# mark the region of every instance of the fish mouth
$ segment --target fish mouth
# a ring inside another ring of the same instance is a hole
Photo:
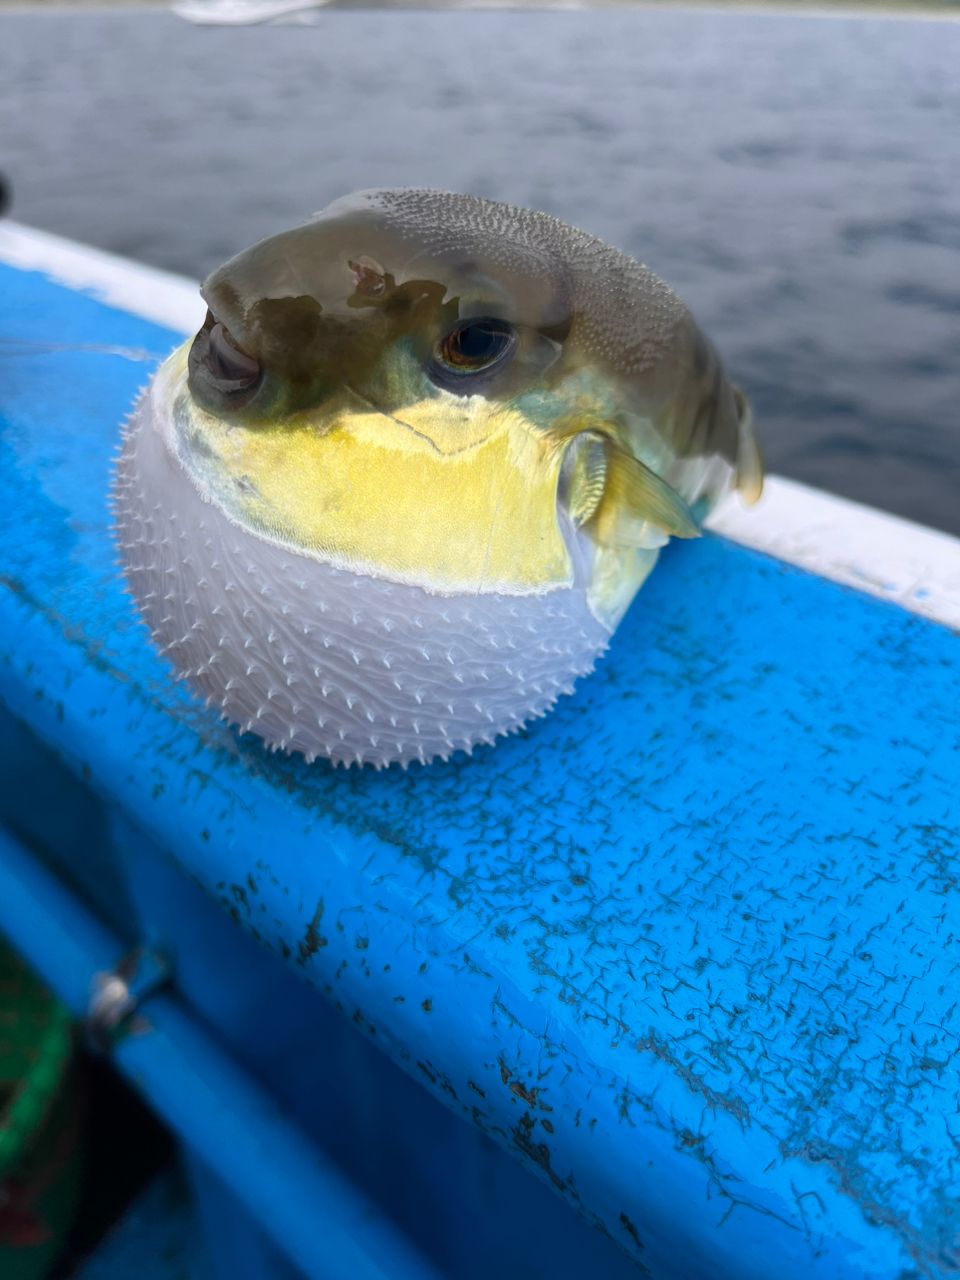
[[[190,344],[187,360],[187,379],[191,396],[211,413],[223,408],[228,412],[238,412],[248,407],[256,397],[263,384],[265,370],[259,360],[242,346],[225,324],[208,309],[203,325]]]

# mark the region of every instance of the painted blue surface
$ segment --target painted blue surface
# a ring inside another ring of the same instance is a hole
[[[65,999],[81,1009],[90,989],[91,968],[104,968],[140,936],[165,954],[176,976],[177,1001],[211,1029],[239,1066],[271,1093],[286,1115],[446,1278],[485,1280],[502,1272],[528,1280],[601,1275],[607,1280],[633,1280],[636,1264],[476,1127],[466,1123],[391,1061],[356,1017],[349,1019],[280,958],[267,952],[153,842],[134,829],[116,808],[101,802],[25,729],[0,711],[0,816],[60,877],[32,875],[29,860],[0,856],[0,933],[9,932]],[[187,1163],[213,1266],[228,1280],[291,1280],[290,1253],[304,1233],[288,1231],[281,1214],[264,1219],[259,1168],[243,1170],[251,1205],[241,1206],[235,1178],[219,1181],[201,1167],[201,1141],[216,1139],[216,1130],[190,1122],[192,1098],[169,1090],[152,1046],[141,1045],[139,1059],[146,1071],[121,1054],[118,1064],[152,1104],[198,1153]],[[23,902],[23,880],[57,899],[43,922]],[[111,923],[115,942],[104,944],[102,927],[92,932],[80,893]],[[308,1239],[317,1233],[320,1214],[297,1193]],[[240,1145],[210,1151],[210,1166],[240,1157]],[[278,1151],[270,1146],[268,1173],[282,1181],[290,1171],[276,1169]],[[87,952],[101,957],[94,963],[75,949],[79,933],[88,935]],[[239,1131],[250,1127],[250,1117],[234,1110],[231,1118]],[[152,1018],[153,998],[142,1011]],[[22,874],[9,880],[17,861]]]
[[[119,587],[107,533],[106,486],[118,421],[150,366],[115,355],[36,350],[0,357],[0,548],[0,691],[9,708],[173,857],[250,932],[322,990],[422,1084],[505,1146],[658,1277],[893,1277],[950,1275],[960,1269],[957,953],[960,639],[946,630],[711,538],[671,550],[621,627],[609,657],[562,707],[527,733],[447,767],[357,774],[275,758],[221,726],[170,681]],[[99,342],[163,352],[174,335],[30,275],[0,268],[4,329],[25,342]]]
[[[281,1241],[302,1274],[321,1280],[440,1280],[439,1275],[389,1219],[289,1118],[275,1100],[228,1055],[170,991],[153,991],[134,974],[128,985],[138,1000],[137,1013],[127,1032],[116,1036],[110,1059],[146,1095],[195,1159],[202,1162],[234,1206],[242,1205],[251,1230],[238,1221],[226,1243],[234,1245],[246,1234],[258,1242],[269,1232]],[[0,828],[0,930],[80,1019],[85,1016],[98,980],[114,970],[123,954],[122,945],[17,841]],[[228,1267],[232,1280],[274,1280],[274,1270],[248,1265]],[[297,1273],[291,1264],[287,1272],[294,1280]]]

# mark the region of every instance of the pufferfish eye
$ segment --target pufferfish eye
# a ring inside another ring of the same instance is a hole
[[[262,375],[261,365],[255,358],[241,348],[225,326],[208,311],[206,319],[191,348],[189,362],[192,375],[202,371],[202,377],[207,386],[233,401],[247,398],[259,385]]]
[[[481,317],[460,322],[435,345],[431,370],[434,379],[449,387],[460,379],[490,372],[505,362],[513,352],[517,339],[516,331],[509,323],[495,318]]]

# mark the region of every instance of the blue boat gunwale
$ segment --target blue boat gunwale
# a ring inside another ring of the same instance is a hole
[[[917,1258],[923,1230],[897,1231],[889,1206],[872,1202],[827,1146],[786,1154],[743,1108],[652,1029],[621,1027],[616,1013],[596,1004],[586,1017],[610,1027],[614,1042],[636,1032],[638,1058],[614,1071],[615,1053],[603,1054],[595,1031],[576,1037],[559,1016],[577,989],[549,965],[553,953],[541,947],[539,985],[557,983],[550,1005],[503,962],[503,951],[483,932],[463,937],[469,882],[448,872],[440,845],[432,847],[415,807],[394,804],[395,793],[434,788],[452,819],[451,796],[436,779],[374,786],[344,774],[327,786],[295,766],[236,751],[230,734],[213,729],[186,699],[165,698],[92,669],[90,653],[17,601],[4,598],[0,621],[9,636],[15,617],[32,656],[17,652],[1,689],[10,706],[147,826],[222,901],[222,887],[256,876],[264,902],[284,925],[262,935],[317,983],[333,991],[333,959],[348,956],[327,921],[338,923],[366,903],[366,954],[392,955],[406,992],[423,990],[429,1021],[378,1011],[380,1036],[400,1059],[419,1038],[428,1070],[406,1063],[440,1094],[478,1073],[462,1056],[470,1045],[488,1049],[480,1079],[488,1092],[491,1127],[562,1192],[566,1169],[585,1170],[585,1205],[631,1250],[634,1218],[630,1177],[640,1173],[629,1131],[638,1123],[663,1185],[639,1196],[652,1218],[646,1259],[665,1258],[678,1196],[711,1194],[725,1205],[698,1242],[706,1258],[768,1249],[786,1275],[860,1276],[854,1258],[885,1259],[870,1275],[896,1275]],[[960,612],[960,541],[781,480],[772,481],[765,508],[742,516],[743,538],[821,577],[830,577],[898,603],[900,610],[864,609],[874,640],[911,643],[934,663],[956,638],[927,634],[925,618],[956,627]],[[44,273],[132,315],[148,311],[147,319],[188,333],[203,305],[191,284],[35,233],[0,225],[0,258],[15,256],[18,269]],[[573,1121],[572,1098],[598,1096],[598,1144],[582,1132],[541,1141],[536,1099],[559,1061],[576,1079],[555,1111]],[[553,830],[544,840],[556,852],[553,866],[526,852],[533,881],[577,865],[568,880],[579,890],[599,849],[563,852]],[[753,563],[742,584],[754,592],[745,607],[756,611],[759,595],[791,580],[778,566]],[[448,971],[448,995],[464,1007],[446,1010],[416,972],[424,954]],[[861,521],[878,521],[890,536],[855,557],[837,552]],[[34,691],[57,670],[72,692],[58,723],[51,706],[35,705]],[[287,864],[272,882],[258,853],[279,832],[289,843]],[[609,694],[618,671],[605,665],[585,688],[584,707]],[[496,903],[498,863],[473,858],[470,873],[486,873],[488,901]],[[816,611],[813,588],[795,588],[792,607],[806,620]],[[95,713],[116,732],[83,742],[86,718]],[[523,742],[495,747],[495,763],[523,762]],[[691,653],[670,674],[710,671],[701,654]],[[725,537],[738,537],[740,515],[727,512],[714,525]],[[793,1217],[807,1223],[803,1233],[780,1217],[795,1177]],[[853,623],[856,597],[825,594]],[[519,903],[519,914],[539,906],[550,926],[549,885],[540,900]],[[597,1150],[619,1155],[624,1170],[599,1170]],[[641,955],[648,941],[623,938],[620,955]],[[494,815],[501,833],[514,816],[481,809],[489,833]],[[168,790],[162,813],[149,803],[159,779]],[[694,736],[689,749],[709,765],[712,748]],[[729,1194],[729,1178],[740,1177],[753,1200]],[[344,814],[372,798],[382,814]],[[721,552],[706,546],[696,552],[706,570]],[[642,1114],[647,1107],[673,1122],[661,1129]],[[910,673],[897,669],[894,687],[904,696]],[[487,758],[470,776],[499,776]],[[469,1022],[485,1008],[492,1026],[478,1029]],[[913,920],[911,945],[931,941]],[[447,877],[445,891],[430,898],[429,882]],[[759,1171],[780,1161],[774,1181],[763,1182]],[[896,618],[902,609],[917,615],[905,631]],[[363,1005],[362,982],[343,996]],[[682,647],[685,625],[680,617],[671,639]],[[429,914],[447,896],[449,918]],[[927,1268],[937,1224],[919,1260]],[[756,809],[757,835],[763,841],[765,813]],[[826,966],[841,964],[824,940]],[[558,822],[577,805],[558,803]],[[805,952],[798,967],[818,971]],[[685,1168],[699,1166],[700,1186]],[[248,929],[259,922],[238,912]],[[749,739],[733,737],[739,751]]]

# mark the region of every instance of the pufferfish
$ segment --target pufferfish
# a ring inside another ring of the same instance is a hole
[[[115,477],[116,528],[128,585],[155,641],[190,685],[229,721],[275,748],[349,765],[425,762],[492,741],[542,715],[594,665],[669,537],[695,537],[699,519],[732,488],[751,500],[760,493],[761,467],[745,396],[729,382],[715,350],[676,295],[645,267],[590,235],[543,213],[466,195],[411,189],[362,192],[336,202],[305,224],[257,243],[211,274],[201,290],[209,309],[200,332],[162,364],[128,421]]]

